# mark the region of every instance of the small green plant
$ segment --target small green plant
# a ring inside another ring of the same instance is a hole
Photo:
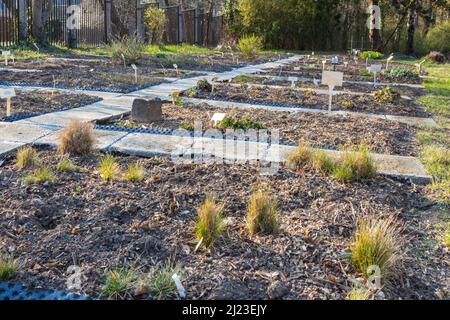
[[[383,279],[389,278],[399,272],[398,265],[401,260],[401,250],[402,246],[401,229],[390,219],[378,220],[372,217],[367,217],[359,220],[354,237],[350,245],[351,263],[365,278],[369,277],[374,267],[379,268]]]
[[[29,174],[24,178],[24,182],[27,184],[41,184],[46,182],[50,182],[54,181],[54,175],[50,169],[46,167],[44,167],[36,170]]]
[[[16,156],[16,164],[19,169],[25,169],[34,166],[38,163],[38,157],[37,153],[35,149],[29,146],[27,147],[23,147],[18,150]]]
[[[103,180],[106,181],[111,181],[117,179],[120,173],[120,168],[118,163],[117,163],[115,158],[111,154],[107,154],[101,162],[99,168],[100,175]]]
[[[221,129],[225,129],[242,130],[246,131],[252,129],[259,130],[263,129],[267,128],[263,125],[257,122],[251,120],[245,117],[241,119],[234,118],[230,117],[225,117],[224,119],[217,123],[217,127]]]
[[[292,169],[296,169],[298,167],[302,165],[309,164],[313,156],[314,152],[310,146],[306,141],[302,140],[301,140],[295,150],[288,155],[287,162],[288,167]]]
[[[6,259],[0,256],[0,281],[4,281],[10,279],[13,275],[15,273],[19,270],[19,267],[16,261],[12,259],[8,258]]]
[[[353,288],[348,294],[346,298],[346,300],[368,300],[370,299],[372,294],[371,293],[370,291],[364,288]]]
[[[197,82],[197,84],[196,89],[200,91],[207,92],[211,92],[212,90],[212,84],[207,81],[209,80],[203,79],[202,79]]]
[[[378,60],[383,58],[385,56],[381,53],[376,51],[365,51],[361,53],[360,54],[360,58],[366,60],[364,59],[374,60]]]
[[[335,168],[336,165],[334,159],[331,158],[325,151],[317,150],[318,151],[314,151],[310,160],[312,166],[317,170],[325,174],[328,174],[332,173]]]
[[[245,75],[240,75],[232,79],[232,82],[237,83],[243,83],[256,82],[260,82],[261,80],[260,78],[256,77],[249,76]]]
[[[190,124],[183,123],[179,128],[180,129],[190,131],[194,131],[195,129],[194,125]]]
[[[115,40],[110,43],[109,50],[111,55],[114,63],[119,64],[131,65],[132,64],[138,64],[143,57],[146,49],[146,46],[144,42],[136,36],[132,36],[130,37],[126,36]]]
[[[103,295],[104,295],[110,299],[122,298],[128,290],[132,288],[134,283],[136,280],[136,276],[135,272],[131,269],[125,268],[115,268],[106,272],[105,277],[105,284],[102,290]]]
[[[57,168],[58,171],[63,173],[66,172],[73,172],[77,171],[78,167],[68,158],[64,158],[58,163],[56,168]]]
[[[238,45],[239,50],[244,57],[249,60],[254,60],[259,52],[262,48],[263,46],[263,42],[261,37],[253,36],[246,36],[248,37],[244,37],[239,40]]]
[[[380,90],[374,92],[374,98],[377,102],[382,103],[391,103],[396,104],[400,102],[401,96],[398,91],[389,86],[386,87]]]
[[[191,89],[190,87],[187,91],[187,95],[190,97],[196,97],[197,95],[197,89],[193,87]]]
[[[153,298],[158,300],[171,298],[176,294],[177,288],[174,281],[172,277],[175,273],[182,279],[181,269],[179,266],[174,264],[170,262],[166,262],[166,263],[158,267],[153,269],[144,279],[142,284],[144,288],[148,291]]]
[[[76,186],[78,187],[75,187],[74,191],[76,194],[80,194],[82,190],[82,188],[80,186]]]
[[[341,155],[334,168],[332,174],[335,179],[342,182],[346,182],[359,181],[363,179],[368,179],[376,176],[377,172],[376,166],[370,154],[369,149],[365,144],[361,143],[357,148],[353,147],[341,151]]]
[[[408,78],[418,78],[419,76],[418,74],[406,68],[400,67],[395,67],[384,71],[384,75],[388,76],[389,77],[397,79]]]
[[[125,180],[132,182],[141,182],[144,178],[144,170],[142,164],[138,163],[130,163],[128,166],[126,171],[124,175]]]
[[[360,76],[366,77],[370,77],[374,75],[370,72],[366,70],[365,70],[363,71],[362,71],[358,74],[360,74]]]
[[[356,107],[356,105],[351,101],[343,101],[338,104],[344,108],[349,109],[355,109]]]
[[[275,233],[278,229],[279,224],[278,219],[279,214],[277,204],[277,200],[275,196],[270,195],[268,191],[261,189],[259,189],[251,195],[248,207],[246,220],[250,235],[252,236],[259,233],[264,234],[268,234]]]
[[[222,213],[223,209],[223,205],[217,205],[215,197],[208,195],[198,209],[197,208],[198,219],[196,223],[196,234],[197,240],[202,241],[203,244],[208,248],[212,246],[217,238],[221,235],[225,227],[223,215]]]

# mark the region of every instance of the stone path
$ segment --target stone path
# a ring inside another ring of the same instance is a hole
[[[0,123],[0,157],[15,150],[20,147],[28,144],[56,146],[57,142],[58,131],[67,125],[73,119],[88,121],[104,120],[120,116],[131,111],[132,100],[136,97],[152,96],[167,99],[173,92],[186,90],[196,85],[197,81],[205,78],[211,81],[215,76],[221,80],[228,80],[239,75],[254,74],[263,70],[276,68],[300,60],[302,56],[294,56],[287,59],[241,68],[228,72],[218,73],[186,79],[181,79],[171,83],[166,83],[124,95],[100,92],[99,94],[104,100],[87,106],[38,116],[10,123]],[[133,133],[103,130],[95,130],[97,141],[96,148],[105,151],[114,151],[142,156],[167,155],[174,156],[174,160],[179,159],[203,158],[210,159],[223,159],[229,161],[265,161],[275,163],[280,163],[285,161],[287,153],[295,147],[257,142],[252,142],[194,137],[140,133]],[[379,167],[381,173],[393,176],[399,176],[412,179],[417,182],[429,182],[431,178],[426,173],[425,169],[417,158],[382,155],[373,155]],[[230,106],[229,102],[223,103],[214,101],[217,105]],[[333,156],[338,156],[338,151],[327,151]],[[335,111],[336,115],[349,113]],[[295,108],[295,112],[306,111]],[[238,104],[242,107],[247,104]],[[322,112],[320,109],[314,112]]]

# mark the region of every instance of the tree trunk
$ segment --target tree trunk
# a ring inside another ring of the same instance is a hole
[[[32,0],[32,34],[33,36],[39,44],[44,45],[46,41],[45,40],[44,28],[43,13],[43,0]]]
[[[410,55],[414,53],[414,38],[416,29],[417,11],[417,0],[414,0],[411,4],[411,5],[408,11],[407,32],[407,40],[405,54]]]
[[[372,27],[370,30],[370,36],[371,48],[374,50],[379,50],[382,44],[380,29],[378,28],[376,19],[382,18],[375,15],[371,15],[372,19]],[[379,4],[379,0],[372,0],[371,3],[372,6],[378,6]]]

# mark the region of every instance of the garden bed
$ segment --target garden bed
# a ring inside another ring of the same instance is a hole
[[[193,129],[196,122],[201,122],[203,130],[215,128],[211,122],[211,118],[214,113],[226,113],[227,117],[235,119],[247,119],[266,128],[269,132],[274,129],[279,129],[281,143],[296,144],[302,139],[308,141],[314,146],[323,148],[336,149],[348,144],[357,144],[362,141],[366,142],[373,152],[398,155],[411,156],[418,155],[417,142],[415,138],[415,128],[393,121],[370,119],[363,117],[318,115],[310,113],[275,112],[262,109],[253,108],[249,109],[225,108],[214,107],[207,104],[198,105],[186,104],[182,106],[175,106],[171,104],[165,104],[162,109],[163,113],[162,120],[147,124],[134,123],[129,116],[105,122],[99,122],[100,125],[118,126],[124,128],[147,128],[159,130],[176,130],[183,128]],[[220,129],[224,134],[226,129]]]
[[[292,81],[288,81],[287,76],[285,80],[267,77],[253,76],[238,76],[231,81],[231,82],[243,84],[256,84],[292,87]],[[342,87],[336,87],[335,90],[362,93],[373,93],[374,91],[386,88],[386,86],[369,84],[361,82],[359,83],[354,83],[344,82]],[[407,96],[413,98],[417,98],[424,94],[424,89],[405,86],[397,83],[396,85],[392,87],[399,91],[402,96]],[[295,86],[301,88],[306,88],[328,90],[328,86],[320,84],[318,85],[314,84],[312,79],[310,80],[303,79],[302,81],[295,81]],[[315,78],[318,80],[321,78]]]
[[[352,185],[342,185],[310,170],[292,171],[283,169],[275,176],[260,176],[258,167],[242,165],[203,165],[175,164],[165,158],[142,159],[131,157],[117,157],[122,166],[137,161],[141,161],[146,173],[144,181],[135,183],[121,181],[103,182],[98,173],[99,156],[74,159],[79,168],[78,172],[56,174],[55,181],[41,185],[23,185],[22,178],[29,171],[18,171],[11,158],[0,169],[0,194],[3,200],[0,204],[0,244],[3,251],[19,259],[21,267],[11,280],[34,288],[42,287],[67,291],[68,267],[74,265],[80,266],[82,273],[82,292],[92,296],[101,295],[105,272],[118,266],[131,268],[146,273],[153,267],[170,259],[180,265],[188,299],[266,299],[268,287],[276,281],[282,282],[278,298],[291,299],[344,299],[352,286],[351,279],[359,276],[344,256],[355,228],[355,216],[371,214],[381,217],[392,216],[405,224],[404,234],[410,239],[402,248],[408,262],[398,271],[402,274],[401,281],[394,280],[379,293],[376,298],[399,299],[436,299],[445,294],[448,266],[445,262],[445,252],[441,245],[432,250],[423,243],[432,231],[413,210],[429,207],[431,203],[423,198],[420,187],[381,177]],[[258,183],[267,183],[278,197],[281,223],[280,231],[277,235],[249,237],[245,226],[245,213],[252,186]],[[214,193],[224,206],[227,228],[226,236],[215,243],[215,251],[195,250],[194,224],[197,208],[207,193]],[[41,164],[53,168],[62,158],[52,151],[41,151]],[[130,288],[123,298],[130,298],[135,291]]]
[[[53,93],[49,91],[26,91],[16,90],[16,96],[12,98],[11,107],[11,116],[18,119],[41,114],[75,108],[91,104],[100,100],[99,98],[81,94],[76,94],[60,92],[56,90]],[[6,116],[6,99],[0,99],[0,121],[9,120]]]
[[[204,99],[215,99],[227,101],[246,102],[250,103],[254,102],[258,103],[277,104],[288,106],[317,109],[328,110],[328,106],[329,96],[312,92],[304,92],[288,89],[275,89],[258,87],[254,87],[246,85],[238,86],[231,86],[224,84],[216,85],[213,93],[204,91],[197,90],[193,93],[185,92],[184,94],[192,97]],[[337,94],[333,96],[333,106],[332,110],[337,110],[378,114],[383,114],[403,116],[426,117],[430,115],[424,111],[421,105],[412,100],[400,99],[399,104],[385,103],[380,103],[372,96],[367,95],[361,96],[346,94]]]
[[[58,87],[107,91],[120,92],[129,92],[167,81],[166,78],[177,78],[190,77],[200,75],[200,73],[178,71],[174,69],[164,69],[160,66],[156,68],[153,66],[138,66],[138,74],[137,83],[134,71],[131,67],[120,65],[116,65],[106,61],[70,61],[66,60],[52,61],[54,60],[38,62],[35,60],[21,62],[20,68],[31,70],[37,70],[37,72],[15,72],[0,70],[0,76],[1,82],[28,85],[37,85],[53,87]]]

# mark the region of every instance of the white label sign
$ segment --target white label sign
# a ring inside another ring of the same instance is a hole
[[[226,115],[225,113],[216,113],[212,116],[211,121],[215,124],[216,124],[224,119]]]
[[[325,71],[324,71],[322,75],[322,84],[335,87],[336,86],[342,86],[343,82],[343,78],[344,74],[343,72]]]
[[[11,52],[9,51],[2,51],[2,55],[5,56],[11,55]]]
[[[391,56],[387,58],[387,61],[390,61],[394,59],[394,56]]]
[[[135,64],[131,64],[131,67],[136,71],[137,70],[137,66]]]
[[[366,69],[368,70],[368,71],[373,73],[380,72],[382,69],[382,65],[372,65]]]
[[[16,96],[16,93],[14,88],[7,88],[5,89],[0,89],[0,98],[10,98]]]

